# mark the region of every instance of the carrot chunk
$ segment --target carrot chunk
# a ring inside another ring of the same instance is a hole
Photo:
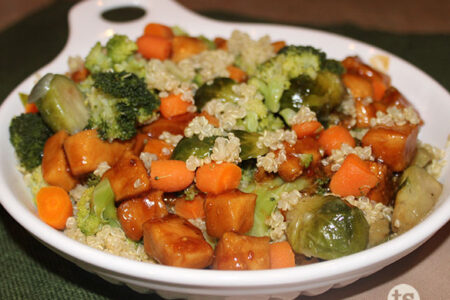
[[[138,48],[138,52],[142,54],[142,56],[148,59],[156,58],[154,59],[164,60],[169,58],[171,54],[172,46],[171,40],[166,38],[155,36],[151,36],[145,35],[138,38],[136,42]]]
[[[333,193],[342,196],[359,196],[366,195],[372,188],[376,186],[379,181],[376,175],[371,172],[369,165],[355,154],[349,154],[338,171],[332,176],[330,183],[330,188]]]
[[[229,77],[235,81],[239,83],[244,82],[247,80],[247,76],[246,72],[239,68],[231,65],[227,67],[227,71],[229,72]]]
[[[46,223],[56,229],[61,230],[65,228],[67,219],[73,214],[73,209],[72,204],[70,198],[68,194],[63,188],[55,186],[47,186],[41,188],[37,194],[36,198],[38,213],[39,217]]]
[[[274,41],[276,42],[272,42],[272,46],[275,53],[277,53],[283,48],[286,46],[286,42],[284,41]]]
[[[160,111],[162,116],[166,118],[169,118],[187,113],[188,109],[191,105],[191,103],[183,100],[181,97],[181,94],[170,94],[169,96],[162,98],[161,97]]]
[[[197,115],[193,113],[187,113],[182,115],[176,116],[169,119],[164,118],[160,118],[157,120],[149,124],[142,127],[141,131],[152,137],[159,138],[160,135],[165,131],[175,135],[184,135],[184,130],[192,119]]]
[[[293,125],[292,128],[296,133],[298,138],[302,138],[308,136],[313,136],[320,132],[323,128],[322,124],[320,122],[316,121],[308,121],[310,122],[305,122]]]
[[[284,241],[282,242],[277,242],[270,244],[270,268],[273,269],[281,268],[294,267],[295,265],[295,255],[288,241]]]
[[[158,160],[152,162],[150,174],[151,174],[151,184],[153,188],[161,190],[165,192],[173,192],[180,191],[186,188],[193,182],[194,178],[194,172],[187,169],[185,161],[173,160]]]
[[[205,193],[219,194],[224,192],[230,190],[236,189],[239,185],[241,179],[242,173],[241,169],[237,165],[232,163],[225,162],[220,164],[212,163],[204,165],[198,168],[196,174],[196,185],[199,190]]]
[[[303,167],[299,158],[289,153],[286,156],[286,160],[279,166],[278,170],[278,174],[284,181],[291,182],[293,181],[302,175],[303,171]]]
[[[201,40],[197,38],[184,36],[175,36],[172,41],[173,52],[171,57],[173,61],[178,62],[182,60],[207,50],[205,43]]]
[[[144,30],[144,35],[158,37],[166,38],[171,40],[174,36],[173,32],[171,28],[162,24],[156,23],[150,23],[148,24],[147,24]]]
[[[333,149],[340,149],[343,143],[347,144],[352,147],[356,146],[355,145],[355,141],[348,130],[341,126],[332,126],[321,133],[319,137],[318,141],[320,145],[325,151],[326,155],[331,155]]]
[[[35,103],[26,103],[25,106],[25,113],[31,113],[35,114],[39,112],[39,110],[36,105]]]
[[[345,86],[351,91],[352,95],[356,98],[360,98],[373,97],[373,89],[370,81],[363,77],[358,75],[346,73],[342,75],[342,80]]]

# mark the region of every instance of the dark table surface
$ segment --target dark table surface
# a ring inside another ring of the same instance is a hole
[[[9,216],[5,210],[0,206],[0,299],[121,299],[125,298],[140,299],[161,299],[155,295],[141,295],[124,286],[113,285],[92,274],[85,271],[54,253],[41,244]],[[50,61],[62,50],[67,38],[67,13],[74,1],[60,0],[8,28],[0,33],[0,99],[6,98],[13,88],[33,72]],[[447,299],[450,294],[449,266],[450,258],[449,223],[433,237],[416,251],[379,272],[341,289],[332,290],[319,296],[313,297],[302,296],[301,299],[369,299],[386,298],[390,288],[399,283],[407,283],[413,285],[419,292],[423,299]],[[446,34],[402,34],[361,29],[350,25],[336,25],[316,28],[354,38],[377,46],[400,56],[423,70],[443,85],[446,89],[450,89],[450,36]],[[264,22],[265,21],[217,11],[199,11],[204,15],[212,18],[233,21]],[[312,27],[307,24],[294,24],[300,26]]]

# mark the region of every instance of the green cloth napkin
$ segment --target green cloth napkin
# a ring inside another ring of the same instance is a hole
[[[155,295],[141,295],[124,286],[113,285],[93,274],[87,272],[52,252],[35,239],[6,213],[0,205],[0,299],[122,299],[126,298],[141,299],[162,299]],[[74,1],[60,0],[0,33],[0,99],[4,99],[13,89],[29,75],[48,62],[61,51],[67,39],[67,14]],[[450,36],[442,34],[397,34],[363,29],[348,25],[339,25],[317,28],[351,37],[375,45],[404,58],[429,74],[446,88],[450,90]],[[212,18],[233,21],[264,22],[264,20],[250,19],[246,17],[211,11],[202,14]]]

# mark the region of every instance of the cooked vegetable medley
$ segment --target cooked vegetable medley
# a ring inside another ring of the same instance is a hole
[[[106,44],[96,43],[85,58],[71,57],[67,74],[46,74],[28,94],[20,94],[26,110],[10,122],[10,138],[26,181],[32,191],[40,218],[49,225],[92,247],[137,260],[179,267],[242,270],[281,268],[337,258],[373,247],[412,228],[428,214],[442,191],[442,184],[438,182],[442,154],[439,150],[416,140],[423,121],[409,102],[390,82],[389,76],[366,64],[357,57],[348,57],[341,61],[331,59],[321,50],[306,45],[288,45],[283,41],[271,42],[268,36],[253,41],[247,34],[235,30],[228,39],[191,36],[179,28],[152,23],[147,25],[142,36],[135,41],[116,33]]]

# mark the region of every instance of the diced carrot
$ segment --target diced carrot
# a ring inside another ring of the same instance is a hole
[[[172,48],[172,44],[170,39],[160,37],[144,35],[138,38],[136,42],[138,47],[138,52],[142,54],[142,56],[148,59],[156,58],[162,60],[168,59],[170,57]]]
[[[335,194],[342,196],[359,196],[366,195],[379,181],[376,175],[371,172],[369,164],[354,154],[349,154],[344,161],[342,165],[336,173],[332,177],[330,183],[330,190]]]
[[[296,144],[292,146],[286,147],[286,152],[288,153],[305,154],[311,154],[313,158],[312,163],[311,161],[311,166],[315,166],[319,163],[320,163],[321,158],[322,158],[320,154],[320,145],[318,141],[314,138],[310,136],[305,137],[297,140]],[[311,170],[311,167],[307,168]]]
[[[373,89],[370,81],[367,79],[361,76],[353,74],[347,73],[342,75],[342,80],[345,86],[351,91],[352,95],[356,98],[360,98],[373,97]]]
[[[161,160],[166,160],[170,158],[174,148],[172,145],[162,140],[154,138],[149,137],[142,151],[143,152],[154,154]]]
[[[56,229],[61,230],[65,228],[67,219],[73,214],[73,210],[72,203],[68,194],[63,188],[55,186],[47,186],[42,188],[37,192],[36,198],[38,213],[39,217],[46,223]]]
[[[86,68],[84,67],[76,71],[71,74],[71,78],[74,82],[78,83],[85,80],[88,76],[89,74],[89,70]]]
[[[151,184],[153,188],[161,190],[165,192],[173,192],[180,191],[186,188],[193,182],[194,178],[194,172],[187,169],[185,161],[173,160],[158,160],[152,162],[150,171],[151,177]]]
[[[241,169],[237,165],[232,163],[225,162],[220,164],[212,163],[204,165],[197,169],[196,176],[196,185],[199,190],[206,193],[219,194],[224,192],[230,190],[236,189],[239,185],[241,179],[242,173]]]
[[[201,219],[205,218],[205,213],[204,204],[205,200],[203,196],[197,194],[192,200],[188,200],[184,197],[176,199],[174,204],[175,214],[186,219],[194,219],[201,218]]]
[[[184,135],[184,130],[190,122],[197,114],[191,113],[188,113],[181,115],[168,119],[164,118],[160,118],[157,120],[149,124],[142,127],[141,130],[149,136],[157,138],[165,131],[175,135]]]
[[[29,103],[25,104],[25,113],[32,113],[34,114],[39,112],[39,111],[35,103]]]
[[[207,50],[206,44],[201,40],[197,38],[184,36],[175,36],[172,41],[172,57],[171,57],[173,61],[178,62],[182,60]]]
[[[131,149],[134,154],[139,156],[140,154],[144,148],[150,137],[146,134],[142,133],[138,133],[131,141],[132,141],[132,145]]]
[[[214,40],[214,42],[216,46],[217,49],[225,50],[225,51],[229,50],[227,48],[227,40],[220,37],[216,37]]]
[[[295,255],[288,241],[284,241],[282,242],[277,242],[270,244],[270,265],[271,269],[294,267],[295,265]]]
[[[331,155],[333,149],[340,149],[343,143],[347,144],[352,147],[355,147],[355,141],[348,130],[344,127],[337,125],[339,126],[334,126],[330,127],[321,133],[319,137],[318,141],[320,145],[325,151],[327,155]]]
[[[229,77],[235,81],[239,83],[244,82],[248,79],[246,72],[239,68],[231,65],[227,67],[227,71],[229,72]]]
[[[69,191],[74,188],[78,181],[70,172],[69,165],[66,159],[63,147],[64,141],[69,137],[68,133],[62,130],[52,136],[45,142],[42,161],[42,174],[45,181],[50,185],[62,187],[64,190]]]
[[[206,118],[210,124],[216,127],[220,127],[220,123],[218,119],[216,117],[209,114],[205,111],[202,111],[199,116],[202,116]]]
[[[185,101],[180,97],[183,95],[179,94],[175,95],[176,94],[170,94],[169,96],[162,98],[161,97],[160,111],[162,116],[166,118],[169,118],[187,113],[188,109],[191,105],[191,103],[187,101]]]
[[[272,46],[274,50],[275,53],[277,53],[283,48],[286,46],[286,42],[284,41],[274,41],[276,42],[272,42]]]
[[[313,136],[318,133],[323,129],[323,127],[321,123],[317,121],[308,121],[310,122],[305,122],[293,125],[292,128],[296,133],[298,138],[302,138],[306,136]]]
[[[158,37],[166,38],[171,40],[174,36],[173,32],[171,28],[162,24],[156,23],[150,23],[148,24],[147,24],[144,30],[144,35]]]

